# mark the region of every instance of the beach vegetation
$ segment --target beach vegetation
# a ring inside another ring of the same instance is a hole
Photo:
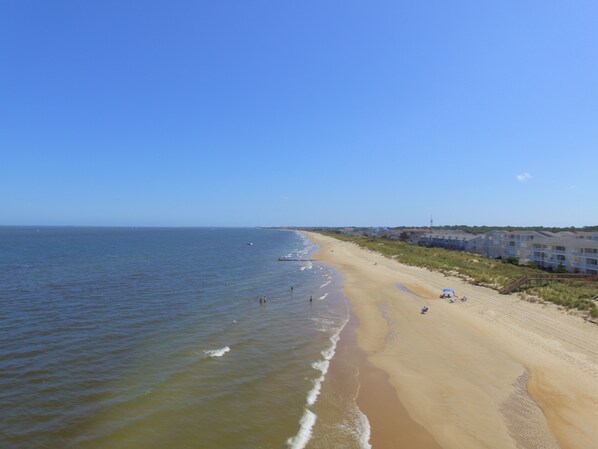
[[[488,287],[499,290],[509,285],[525,275],[543,273],[534,264],[519,265],[519,259],[514,257],[501,260],[485,258],[477,254],[451,250],[435,247],[428,247],[413,245],[403,242],[381,238],[358,236],[352,236],[328,232],[322,233],[340,240],[353,242],[366,249],[377,252],[407,265],[422,267],[434,271],[440,272],[448,276],[456,276],[465,280],[471,284]],[[592,299],[598,295],[598,284],[578,280],[572,281],[547,282],[542,285],[526,287],[520,295],[524,298],[550,302],[569,310],[578,310],[581,314],[594,318],[598,318],[598,302]]]

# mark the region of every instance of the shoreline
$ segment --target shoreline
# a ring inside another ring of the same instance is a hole
[[[359,324],[356,333],[357,345],[374,371],[360,378],[361,387],[358,404],[370,421],[372,447],[429,447],[419,443],[408,443],[406,438],[428,435],[430,444],[444,449],[461,448],[519,448],[523,447],[564,448],[592,448],[598,439],[594,423],[598,421],[598,351],[591,342],[598,341],[598,328],[539,304],[526,303],[513,296],[498,296],[497,292],[467,284],[461,280],[420,268],[407,266],[346,242],[306,231],[307,236],[320,247],[313,258],[335,267],[344,279],[343,291]],[[440,288],[448,286],[471,298],[467,303],[450,304],[437,298]],[[407,413],[387,412],[388,408],[395,400]],[[431,307],[428,315],[421,315],[418,310],[424,305]],[[402,435],[400,439],[394,440],[393,433]]]
[[[359,448],[398,448],[441,449],[429,432],[412,419],[396,395],[387,373],[373,365],[368,359],[364,351],[358,346],[356,333],[359,325],[356,315],[350,312],[349,320],[341,333],[334,357],[331,362],[327,380],[324,388],[331,389],[330,384],[339,384],[356,383],[354,402],[359,411],[367,420],[366,433],[359,433]],[[342,387],[343,394],[347,393]],[[331,387],[336,390],[340,388]]]

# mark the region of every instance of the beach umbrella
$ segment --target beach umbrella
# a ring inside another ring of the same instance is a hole
[[[444,292],[452,292],[453,296],[455,293],[455,291],[453,289],[445,288],[441,291]]]

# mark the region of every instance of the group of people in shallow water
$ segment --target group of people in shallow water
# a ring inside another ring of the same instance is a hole
[[[265,304],[267,301],[267,297],[265,296],[260,296],[259,299],[259,303],[261,304]],[[310,295],[309,300],[310,303],[314,302],[313,301],[313,295]],[[292,285],[290,289],[292,293],[294,291],[294,287]]]

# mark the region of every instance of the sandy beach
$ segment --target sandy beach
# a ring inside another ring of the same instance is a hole
[[[306,234],[321,247],[314,258],[337,268],[344,278],[344,291],[358,320],[357,343],[373,369],[362,373],[358,402],[372,425],[372,445],[374,449],[387,448],[539,448],[588,449],[598,447],[598,326],[566,313],[553,306],[526,302],[513,295],[500,295],[493,290],[468,284],[462,280],[420,268],[407,266],[349,243],[313,233]],[[447,287],[468,297],[468,301],[451,303],[439,298],[440,290]],[[430,311],[423,316],[419,310],[426,304]]]

